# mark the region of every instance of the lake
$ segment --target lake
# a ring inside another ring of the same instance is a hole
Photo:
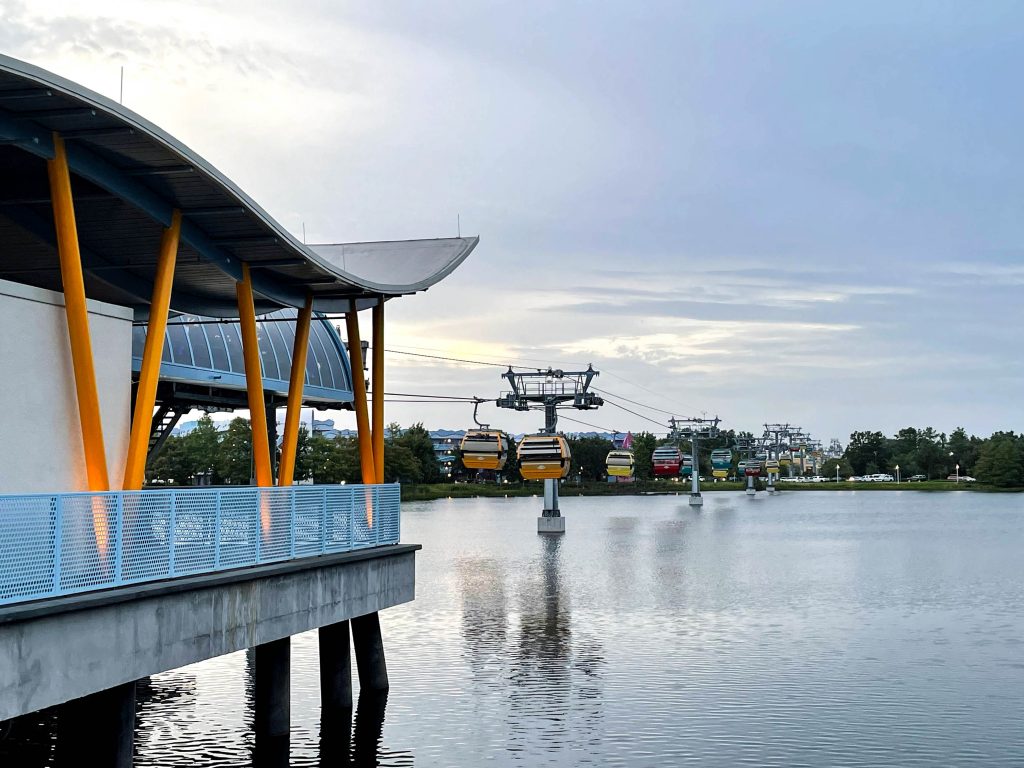
[[[716,766],[1019,766],[1024,764],[1024,535],[1023,496],[1009,494],[803,491],[751,498],[737,492],[706,493],[704,508],[688,508],[686,496],[562,499],[567,535],[543,538],[535,533],[541,501],[537,498],[446,500],[403,504],[402,540],[419,543],[416,602],[380,614],[392,689],[387,701],[361,701],[353,722],[320,723],[316,634],[293,638],[291,765],[301,766],[363,764],[441,766],[707,765]],[[252,762],[251,691],[245,652],[156,676],[139,688],[137,766],[238,766]]]

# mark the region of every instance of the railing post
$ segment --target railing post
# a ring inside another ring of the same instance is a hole
[[[383,521],[382,516],[378,513],[374,528],[375,546],[380,546],[380,532]],[[375,510],[380,510],[380,491],[381,489],[379,485],[375,485],[373,489],[373,505]]]
[[[322,516],[320,553],[322,554],[326,553],[326,532],[328,517],[328,501],[327,488],[322,488]]]
[[[60,590],[62,563],[62,540],[63,518],[63,498],[61,494],[56,494],[55,519],[54,544],[54,557],[53,592],[57,594]]]
[[[261,492],[257,487],[256,492],[256,503],[254,507],[254,514],[255,518],[254,523],[255,539],[255,562],[259,563],[261,559],[261,522],[260,517],[262,506],[262,501]]]
[[[122,581],[123,535],[124,521],[124,497],[123,493],[117,493],[115,498],[116,502],[115,507],[116,521],[114,526],[115,544],[115,569],[114,574],[115,584],[120,584]]]
[[[215,506],[215,514],[214,545],[215,549],[214,554],[214,566],[215,570],[219,570],[220,566],[221,550],[221,492],[218,488],[215,492],[216,503]]]
[[[168,536],[169,550],[169,576],[173,577],[175,574],[175,560],[176,538],[175,532],[176,524],[176,491],[172,490],[170,499],[169,514]]]
[[[355,521],[355,493],[353,491],[349,493],[349,512],[350,516],[349,525],[349,549],[355,549],[356,542]]]
[[[296,551],[296,490],[289,487],[288,492],[290,496],[290,557],[294,559]]]

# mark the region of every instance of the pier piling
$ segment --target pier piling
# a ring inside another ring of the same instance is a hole
[[[257,741],[268,741],[288,736],[290,728],[290,637],[258,645],[254,648],[255,678],[254,685],[255,715],[254,722]]]
[[[361,691],[386,691],[390,688],[378,613],[374,612],[351,619],[351,629]]]
[[[322,712],[333,714],[352,709],[353,702],[352,693],[350,633],[349,621],[346,620],[322,627],[318,630],[319,640],[321,699]]]

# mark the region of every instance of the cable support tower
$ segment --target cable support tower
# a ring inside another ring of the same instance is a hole
[[[701,439],[710,439],[716,437],[719,433],[718,427],[720,420],[717,414],[714,418],[700,417],[693,417],[686,419],[678,419],[673,416],[670,420],[671,431],[669,435],[670,439],[677,443],[687,440],[691,443],[691,491],[689,501],[690,506],[703,506],[703,501],[700,491],[700,471],[699,444]]]
[[[544,480],[544,508],[538,523],[538,533],[565,533],[565,523],[560,514],[558,500],[558,482],[568,474],[571,459],[568,444],[563,437],[557,435],[558,409],[592,410],[604,405],[604,399],[590,388],[593,380],[599,373],[589,364],[586,370],[572,371],[550,368],[544,371],[508,369],[503,375],[510,388],[496,400],[497,407],[519,411],[544,410],[545,420],[541,434],[523,437],[518,450],[522,475]]]

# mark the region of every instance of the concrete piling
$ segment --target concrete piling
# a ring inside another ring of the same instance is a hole
[[[133,764],[136,694],[135,681],[72,700],[62,705],[58,712],[57,736],[55,746],[55,765],[82,765],[83,761],[93,765],[102,765],[114,768],[130,768]]]
[[[278,739],[288,736],[290,728],[290,638],[285,638],[255,646],[254,659],[255,670],[254,679],[254,727],[257,741]]]
[[[389,683],[378,613],[374,612],[351,619],[351,628],[361,691],[385,691],[389,689]]]
[[[353,704],[352,689],[350,636],[349,621],[347,620],[319,628],[318,633],[319,645],[321,704],[323,712],[332,716],[340,712],[351,709]]]

